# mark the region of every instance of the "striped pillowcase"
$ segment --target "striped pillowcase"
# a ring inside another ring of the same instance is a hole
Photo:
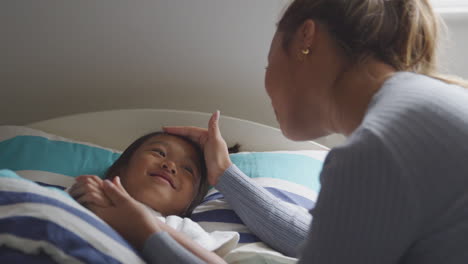
[[[20,177],[11,170],[0,170],[0,263],[84,263],[145,263],[124,239],[105,223],[76,202],[66,193],[55,188],[45,188],[33,182]]]
[[[296,151],[284,152],[257,152],[233,154],[230,158],[238,168],[260,185],[264,187],[278,198],[289,203],[302,208],[306,211],[313,208],[320,188],[319,177],[327,151]],[[195,209],[192,218],[208,231],[221,230],[237,231],[241,235],[238,247],[225,257],[227,261],[232,262],[243,261],[273,263],[295,263],[296,259],[285,256],[275,251],[260,241],[258,237],[251,233],[241,220],[225,201],[223,195],[213,188],[205,198],[202,204]]]

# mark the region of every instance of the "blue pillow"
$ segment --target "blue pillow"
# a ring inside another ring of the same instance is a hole
[[[270,178],[286,180],[308,188],[318,193],[320,186],[319,176],[323,165],[323,160],[327,152],[323,151],[284,151],[282,152],[256,152],[232,154],[231,157],[232,162],[242,171],[251,178]]]
[[[91,174],[103,177],[108,167],[110,167],[119,156],[120,152],[114,150],[101,147],[90,143],[80,142],[53,135],[25,127],[13,126],[0,126],[0,169],[9,169],[14,171],[19,175],[42,184],[55,186],[63,189],[72,185],[75,177],[85,174]]]

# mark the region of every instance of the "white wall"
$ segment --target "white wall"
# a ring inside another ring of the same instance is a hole
[[[0,106],[0,123],[24,124],[29,122],[72,113],[120,108],[164,108],[194,110],[210,112],[220,108],[227,115],[273,124],[275,120],[263,87],[263,75],[269,43],[274,31],[274,24],[285,0],[196,0],[129,1],[125,0],[100,1],[90,0],[70,1],[34,0],[0,1],[0,30],[2,38],[0,42],[0,82],[2,102]]]
[[[464,78],[468,78],[468,9],[456,10],[448,9],[450,10],[442,11],[441,15],[447,27],[447,32],[446,32],[442,42],[440,55],[441,71],[461,76]]]
[[[16,0],[0,2],[0,124],[22,124],[69,114],[121,108],[162,108],[192,110],[207,112],[221,109],[223,114],[276,126],[276,121],[263,85],[264,68],[271,38],[281,11],[288,0],[141,0],[137,1],[117,0],[88,0],[72,1],[50,0]],[[468,36],[467,32],[468,20],[466,15],[448,16],[452,39],[448,53],[444,58],[449,70],[468,78],[467,52]]]

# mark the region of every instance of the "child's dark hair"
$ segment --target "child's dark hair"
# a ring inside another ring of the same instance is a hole
[[[131,145],[128,146],[120,156],[108,169],[105,174],[105,178],[111,179],[119,174],[121,169],[125,168],[128,164],[135,151],[145,142],[149,139],[155,136],[164,135],[168,135],[177,137],[187,142],[192,146],[193,146],[199,158],[200,169],[200,180],[196,195],[194,199],[190,205],[184,213],[179,216],[186,217],[190,216],[195,207],[201,203],[204,197],[207,193],[209,186],[207,178],[207,172],[203,152],[199,145],[195,143],[186,137],[175,135],[160,131],[156,131],[143,136],[134,141]]]
[[[237,153],[240,152],[241,145],[238,143],[234,143],[236,144],[228,148],[228,153],[231,154]]]

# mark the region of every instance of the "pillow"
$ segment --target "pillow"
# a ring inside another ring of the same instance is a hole
[[[145,263],[134,250],[123,238],[104,222],[79,204],[66,193],[55,188],[47,188],[20,177],[11,170],[0,170],[0,263],[56,263]]]
[[[313,208],[320,188],[319,177],[327,151],[284,151],[282,152],[255,152],[232,154],[231,159],[238,168],[278,198],[295,206],[300,207],[305,211]],[[196,207],[191,218],[208,231],[221,230],[237,231],[241,235],[238,247],[225,256],[225,260],[229,263],[296,263],[297,259],[285,256],[269,247],[249,231],[242,221],[225,201],[223,195],[216,190],[212,188],[200,206]]]
[[[80,175],[89,174],[97,175],[103,177],[107,169],[119,157],[120,152],[88,143],[76,141],[42,132],[31,128],[16,126],[0,126],[0,169],[9,169],[15,171],[18,175],[44,185],[51,185],[63,189],[71,186],[74,182],[74,178]]]

